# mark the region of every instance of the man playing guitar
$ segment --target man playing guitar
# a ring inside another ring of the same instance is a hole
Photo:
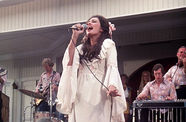
[[[57,95],[58,90],[58,86],[60,79],[60,74],[57,72],[53,70],[53,66],[54,64],[50,58],[44,58],[42,62],[42,65],[45,71],[45,72],[42,73],[39,81],[38,82],[37,86],[36,87],[36,92],[39,93],[45,97],[45,99],[41,100],[36,99],[36,103],[37,107],[36,106],[36,111],[49,111],[50,109],[50,107],[48,103],[50,99],[50,81],[52,85],[52,101],[53,107],[52,111],[56,113],[55,102]]]

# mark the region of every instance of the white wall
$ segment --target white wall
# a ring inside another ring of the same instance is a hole
[[[186,7],[186,0],[32,0],[32,1],[14,5],[6,7],[0,7],[0,32],[4,32],[35,28],[65,24],[67,24],[82,21],[86,21],[89,17],[96,14],[100,14],[108,18],[112,18],[122,16],[132,15],[137,14],[146,13],[164,10],[168,10],[170,9]]]

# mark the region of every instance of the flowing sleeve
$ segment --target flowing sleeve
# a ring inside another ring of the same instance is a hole
[[[60,112],[66,114],[68,114],[72,112],[73,103],[74,103],[76,98],[77,84],[77,76],[79,64],[79,55],[76,49],[75,50],[73,62],[72,66],[69,66],[67,65],[69,60],[69,49],[67,46],[67,48],[64,55],[62,63],[63,65],[63,70],[59,85],[58,89],[57,100],[56,109]],[[80,47],[79,45],[78,48]]]
[[[123,114],[127,107],[126,102],[125,96],[121,80],[120,75],[118,70],[117,57],[117,53],[116,49],[115,44],[111,39],[107,39],[103,42],[103,46],[102,47],[104,51],[105,49],[106,61],[107,67],[105,79],[104,83],[108,88],[111,85],[113,85],[118,89],[119,93],[122,96],[114,97],[113,98],[113,103],[112,116],[112,120],[115,122],[123,122],[124,120],[124,114]]]

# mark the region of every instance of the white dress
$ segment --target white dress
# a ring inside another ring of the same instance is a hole
[[[110,118],[111,112],[112,114],[112,122],[125,122],[124,115],[123,113],[126,109],[126,102],[123,88],[118,70],[117,63],[117,53],[116,49],[115,44],[111,39],[105,39],[102,45],[102,47],[99,55],[100,59],[95,59],[90,63],[87,64],[93,72],[100,81],[106,86],[114,85],[119,91],[120,97],[113,97],[113,103],[112,112],[111,111],[111,97],[106,95],[106,90],[96,79],[84,64],[82,66],[79,61],[79,55],[77,49],[75,52],[72,66],[66,66],[69,60],[69,56],[68,49],[67,47],[63,60],[63,71],[60,82],[58,92],[57,99],[58,97],[57,110],[61,112],[69,115],[69,122],[110,122]],[[78,48],[82,54],[81,49],[82,45],[78,46]]]

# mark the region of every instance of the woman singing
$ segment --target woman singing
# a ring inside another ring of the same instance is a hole
[[[116,49],[115,44],[111,38],[111,34],[113,27],[103,16],[94,16],[87,20],[87,26],[86,31],[81,24],[76,24],[71,27],[76,28],[80,29],[74,29],[71,38],[71,40],[68,46],[64,55],[63,62],[63,71],[59,86],[58,93],[58,100],[57,109],[61,112],[69,115],[68,122],[125,122],[123,113],[126,108],[126,102],[121,80],[118,70],[117,59],[117,53]],[[83,43],[76,48],[76,43],[79,37],[85,30],[86,34],[83,39]]]

